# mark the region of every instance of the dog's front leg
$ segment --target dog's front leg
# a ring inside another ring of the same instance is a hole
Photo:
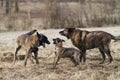
[[[55,50],[55,55],[53,64],[56,62],[57,52]]]
[[[60,57],[58,56],[54,64],[53,65],[53,69],[57,67],[56,66],[60,59]]]
[[[80,62],[82,62],[82,58],[84,53],[82,52],[80,56]]]
[[[82,59],[84,64],[86,60],[86,50],[85,50],[83,51],[82,52],[80,56],[80,62],[82,62]]]
[[[86,61],[86,52],[84,52],[83,55],[83,63],[87,62]]]
[[[30,61],[34,64],[32,53],[32,51],[29,55],[30,57]]]
[[[36,64],[39,64],[38,57],[38,51],[36,51],[35,53],[34,51],[35,61],[36,59]]]

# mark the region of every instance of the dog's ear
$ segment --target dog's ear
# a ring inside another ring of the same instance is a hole
[[[39,36],[39,34],[40,33],[36,32],[37,36]]]
[[[56,44],[56,39],[53,38],[53,44]]]
[[[68,32],[72,32],[76,29],[74,28],[67,28],[68,30]]]
[[[53,38],[53,41],[57,40]]]
[[[39,38],[41,38],[41,36],[37,31],[36,33]]]

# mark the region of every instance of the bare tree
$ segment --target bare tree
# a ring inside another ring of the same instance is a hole
[[[1,5],[3,8],[3,0],[1,0]]]
[[[9,14],[10,10],[10,8],[12,9],[14,7],[11,8],[12,4],[13,5],[14,2],[15,4],[15,12],[18,12],[19,10],[18,0],[6,0],[6,14]]]
[[[18,12],[19,11],[18,0],[15,0],[15,12]]]
[[[60,26],[60,12],[61,14],[60,9],[60,5],[58,1],[59,0],[49,0],[51,1],[47,0],[46,5],[46,9],[47,13],[46,11],[47,15],[46,13],[47,19],[46,18],[47,22],[47,23],[50,28],[59,28]]]
[[[9,2],[11,1],[7,0],[6,1],[6,14],[9,14],[9,9],[10,11],[9,6]]]

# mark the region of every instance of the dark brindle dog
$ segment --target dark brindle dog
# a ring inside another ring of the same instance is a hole
[[[111,39],[118,40],[120,40],[120,38],[118,37],[116,37],[112,35],[109,33],[102,31],[93,31],[89,32],[91,31],[86,31],[73,28],[65,28],[64,30],[59,32],[60,34],[68,38],[69,39],[71,39],[72,43],[78,48],[82,51],[82,54],[80,58],[80,62],[83,60],[84,63],[86,60],[86,50],[92,49],[95,48],[99,48],[99,50],[101,53],[103,58],[101,62],[100,63],[100,64],[104,62],[106,57],[105,54],[106,53],[109,59],[110,64],[111,63],[113,59],[111,55],[109,45],[111,41]]]
[[[80,56],[80,51],[76,49],[72,48],[67,48],[63,47],[63,42],[65,42],[65,41],[59,38],[55,38],[54,40],[53,38],[53,44],[55,44],[55,56],[56,54],[55,59],[56,57],[55,62],[53,68],[57,67],[56,66],[56,65],[60,59],[61,58],[70,58],[75,65],[75,66],[79,64]]]
[[[18,36],[17,40],[16,41],[17,46],[16,49],[14,57],[14,59],[13,63],[15,64],[16,59],[18,51],[22,48],[21,47],[25,49],[26,50],[26,54],[25,59],[24,66],[26,66],[28,57],[30,57],[30,59],[33,63],[32,56],[32,52],[34,52],[34,56],[37,64],[39,63],[38,60],[38,47],[41,46],[45,47],[45,43],[50,44],[50,41],[49,43],[48,39],[45,35],[41,34],[40,34],[37,32],[35,31],[37,31],[38,30],[33,30],[25,34]],[[35,33],[34,35],[35,32],[36,32],[36,35]]]

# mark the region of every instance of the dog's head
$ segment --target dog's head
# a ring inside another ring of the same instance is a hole
[[[60,33],[60,35],[67,37],[69,39],[70,39],[75,29],[76,28],[66,28],[58,33]]]
[[[39,40],[39,46],[43,46],[45,49],[45,44],[50,44],[49,40],[48,39],[45,35],[41,34],[40,35],[37,31],[37,35]]]
[[[57,46],[62,46],[62,42],[65,42],[65,40],[58,38],[54,38],[53,40],[53,44],[55,44]]]

